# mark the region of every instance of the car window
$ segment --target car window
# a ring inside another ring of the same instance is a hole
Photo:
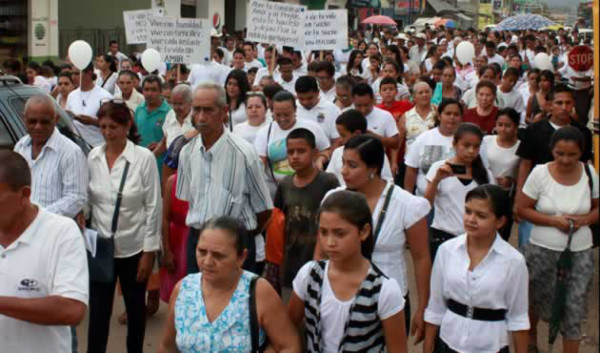
[[[0,117],[0,149],[8,149],[12,150],[14,146],[14,141],[8,130],[8,128],[3,120],[1,116]]]

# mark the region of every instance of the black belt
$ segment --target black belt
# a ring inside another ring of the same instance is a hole
[[[505,320],[507,310],[503,309],[491,309],[479,308],[468,306],[450,299],[447,302],[448,309],[458,315],[471,319],[481,321],[501,321]]]

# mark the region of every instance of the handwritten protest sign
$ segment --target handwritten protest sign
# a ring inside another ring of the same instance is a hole
[[[126,35],[126,40],[127,44],[145,44],[147,41],[148,32],[147,17],[152,15],[157,16],[163,16],[163,9],[156,9],[125,11],[123,13],[124,23]]]
[[[148,16],[148,26],[149,24],[147,47],[155,49],[160,52],[165,62],[170,63],[185,64],[206,63],[210,63],[210,31],[212,26],[209,20],[205,19],[181,19],[164,17]]]
[[[319,10],[315,11],[305,11],[305,28],[304,37],[305,41],[304,50],[326,50],[343,49],[348,47],[348,19],[347,10]]]
[[[248,30],[246,39],[249,41],[302,48],[304,45],[304,26],[306,7],[302,6],[283,3],[277,3],[260,0],[250,0],[248,8],[247,17]]]

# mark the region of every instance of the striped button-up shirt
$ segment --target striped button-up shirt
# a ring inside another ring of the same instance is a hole
[[[89,176],[86,158],[79,147],[56,129],[43,147],[37,158],[33,159],[31,137],[27,135],[21,138],[14,147],[15,152],[23,156],[28,163],[32,174],[32,201],[40,205],[50,212],[68,217],[73,218],[82,210],[87,201],[87,188]]]
[[[244,223],[247,230],[254,230],[257,226],[256,214],[274,208],[264,178],[262,165],[255,148],[242,138],[225,131],[222,135],[208,151],[204,146],[201,135],[197,136],[182,149],[179,162],[176,197],[188,201],[190,206],[186,220],[187,225],[198,229],[207,221],[215,217],[227,215],[238,219]]]

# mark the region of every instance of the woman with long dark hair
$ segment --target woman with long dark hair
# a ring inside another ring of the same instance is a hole
[[[426,177],[428,181],[425,196],[435,209],[434,215],[430,230],[430,243],[432,258],[434,258],[438,248],[443,242],[464,233],[464,227],[462,216],[466,194],[478,186],[485,184],[496,184],[493,175],[485,167],[479,153],[484,134],[478,126],[470,123],[463,123],[457,129],[453,139],[453,146],[456,153],[454,157],[436,162],[432,165]]]
[[[245,101],[247,94],[250,90],[250,87],[248,82],[247,75],[243,70],[233,69],[227,76],[225,83],[226,98],[229,108],[229,122],[228,122],[230,131],[233,131],[234,126],[247,120]]]
[[[112,95],[114,95],[118,75],[117,74],[117,61],[111,56],[107,54],[101,54],[97,56],[96,63],[97,68],[100,72],[95,84],[108,91]]]

